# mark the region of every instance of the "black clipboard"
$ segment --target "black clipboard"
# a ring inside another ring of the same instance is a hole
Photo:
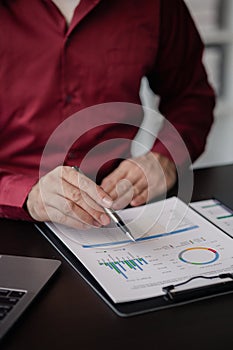
[[[164,295],[156,297],[131,302],[119,303],[114,303],[108,295],[91,274],[80,261],[50,229],[46,224],[42,223],[34,224],[43,235],[67,261],[92,288],[117,315],[123,317],[127,317],[177,306],[217,296],[227,294],[233,292],[233,273],[228,273],[210,277],[201,276],[197,276],[191,279],[175,285],[170,285],[163,288]],[[182,285],[186,285],[192,280],[198,278],[215,279],[216,283],[205,286],[194,288],[190,288],[182,290],[176,288]]]

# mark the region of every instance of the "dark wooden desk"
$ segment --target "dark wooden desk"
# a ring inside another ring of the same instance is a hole
[[[5,337],[0,345],[1,350],[35,350],[60,349],[64,350],[73,349],[85,350],[94,349],[159,349],[189,349],[225,349],[233,349],[233,294],[214,298],[186,305],[129,318],[120,318],[104,303],[86,283],[68,264],[36,229],[29,223],[0,220],[0,252],[6,254],[13,254],[61,259],[62,265],[60,271],[39,296],[19,321]],[[229,191],[229,186],[233,187],[232,183],[233,173],[233,165],[199,170],[195,172],[194,200],[204,199]]]

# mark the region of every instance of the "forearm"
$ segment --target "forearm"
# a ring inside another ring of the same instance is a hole
[[[20,174],[13,173],[5,169],[0,168],[0,217],[5,218],[27,220],[32,220],[32,219],[25,208],[25,202],[28,195],[32,187],[38,180],[36,177],[30,177]]]
[[[168,0],[162,0],[161,5],[160,40],[159,44],[158,55],[154,68],[148,75],[149,82],[152,89],[156,94],[160,96],[160,102],[159,109],[162,114],[174,127],[178,134],[172,133],[168,125],[162,129],[152,150],[171,158],[171,151],[176,153],[178,160],[176,160],[179,164],[183,164],[188,153],[192,161],[194,160],[203,152],[207,136],[213,121],[213,110],[215,103],[215,94],[208,82],[206,71],[202,62],[202,58],[204,46],[186,7],[182,1],[169,2]],[[179,140],[179,135],[186,145],[188,152],[184,151],[184,148]]]
[[[162,154],[175,162],[178,166],[188,161],[194,162],[200,155],[204,151],[207,137],[213,122],[214,94],[213,96],[210,89],[210,95],[205,94],[205,91],[203,87],[203,93],[198,96],[185,95],[175,101],[162,101],[160,110],[166,119],[165,123],[159,134],[157,139],[152,149],[152,151]]]

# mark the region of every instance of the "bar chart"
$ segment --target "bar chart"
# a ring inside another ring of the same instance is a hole
[[[145,265],[149,264],[147,260],[145,258],[141,257],[134,257],[134,256],[130,254],[125,258],[113,258],[113,257],[109,255],[108,259],[104,259],[100,261],[98,261],[99,265],[105,267],[109,269],[114,273],[118,274],[118,275],[123,277],[128,280],[128,273],[131,272],[135,271],[139,272],[144,270]]]

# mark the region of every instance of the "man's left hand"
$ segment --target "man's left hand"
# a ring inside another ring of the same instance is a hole
[[[101,186],[114,200],[114,209],[121,209],[125,207],[129,204],[132,206],[139,206],[160,195],[164,193],[174,185],[176,181],[176,168],[174,163],[166,157],[154,152],[150,152],[143,156],[122,161],[118,167],[103,180]]]

